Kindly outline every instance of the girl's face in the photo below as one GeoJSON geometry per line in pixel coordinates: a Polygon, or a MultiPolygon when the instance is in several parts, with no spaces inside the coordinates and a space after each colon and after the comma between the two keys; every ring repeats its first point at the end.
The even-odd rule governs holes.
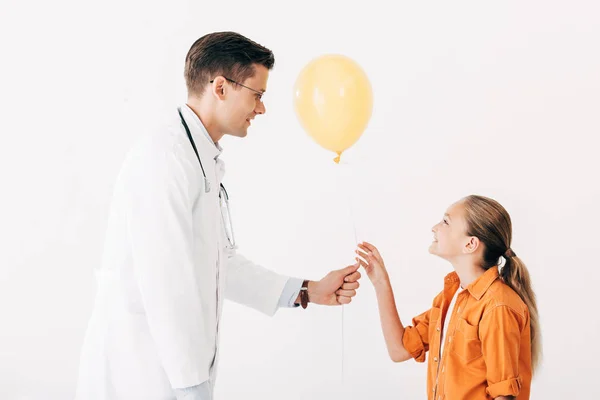
{"type": "Polygon", "coordinates": [[[430,253],[452,262],[459,257],[472,253],[474,243],[478,239],[467,236],[467,225],[464,216],[464,207],[462,202],[457,202],[448,208],[441,221],[432,228],[434,239],[429,248],[430,253]]]}

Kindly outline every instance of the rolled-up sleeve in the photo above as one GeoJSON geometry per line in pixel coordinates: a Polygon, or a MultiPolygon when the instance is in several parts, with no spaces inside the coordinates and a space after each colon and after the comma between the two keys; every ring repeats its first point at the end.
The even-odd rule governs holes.
{"type": "Polygon", "coordinates": [[[518,396],[521,390],[522,380],[519,374],[519,354],[521,350],[521,340],[526,324],[525,316],[521,315],[508,306],[497,306],[485,314],[480,323],[480,334],[482,345],[482,351],[486,366],[486,371],[488,385],[486,392],[493,398],[501,396],[518,396]]]}
{"type": "Polygon", "coordinates": [[[431,310],[429,310],[412,319],[412,326],[406,326],[404,331],[403,340],[403,344],[405,348],[417,362],[424,362],[426,358],[426,353],[429,349],[429,323],[431,310]]]}

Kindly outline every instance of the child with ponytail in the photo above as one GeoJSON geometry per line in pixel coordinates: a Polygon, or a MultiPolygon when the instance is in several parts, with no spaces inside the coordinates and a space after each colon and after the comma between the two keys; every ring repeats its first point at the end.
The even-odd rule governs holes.
{"type": "Polygon", "coordinates": [[[401,362],[413,358],[418,362],[424,362],[429,351],[427,390],[428,399],[442,400],[473,399],[529,399],[532,375],[541,355],[540,330],[535,296],[526,266],[511,248],[512,226],[509,214],[497,201],[485,197],[471,195],[450,206],[440,222],[432,228],[434,239],[429,252],[450,262],[455,270],[444,278],[444,289],[434,298],[431,308],[413,319],[411,326],[404,326],[397,312],[394,296],[384,262],[377,248],[366,242],[359,245],[357,261],[363,266],[376,291],[382,328],[389,355],[394,362],[401,362]]]}

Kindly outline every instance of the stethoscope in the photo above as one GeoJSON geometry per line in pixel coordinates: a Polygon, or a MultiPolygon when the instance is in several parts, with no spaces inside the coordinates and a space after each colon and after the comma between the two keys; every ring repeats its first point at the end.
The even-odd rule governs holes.
{"type": "MultiPolygon", "coordinates": [[[[227,191],[222,183],[220,183],[219,194],[219,199],[221,207],[221,214],[227,238],[232,249],[236,248],[235,240],[229,205],[229,197],[227,191]]],[[[209,193],[211,190],[211,186],[210,182],[207,178],[205,171],[194,140],[192,136],[189,128],[183,116],[180,108],[177,109],[183,126],[199,162],[202,171],[205,191],[205,193],[209,193]]]]}

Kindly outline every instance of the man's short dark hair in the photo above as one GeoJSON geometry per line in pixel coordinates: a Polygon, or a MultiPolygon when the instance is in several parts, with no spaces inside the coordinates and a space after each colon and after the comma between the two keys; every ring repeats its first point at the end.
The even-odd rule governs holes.
{"type": "Polygon", "coordinates": [[[221,76],[241,83],[255,74],[254,64],[262,65],[271,71],[274,65],[274,55],[272,51],[240,34],[233,32],[214,32],[206,35],[197,40],[191,47],[186,57],[184,73],[188,94],[201,95],[206,84],[217,76],[221,76]]]}

